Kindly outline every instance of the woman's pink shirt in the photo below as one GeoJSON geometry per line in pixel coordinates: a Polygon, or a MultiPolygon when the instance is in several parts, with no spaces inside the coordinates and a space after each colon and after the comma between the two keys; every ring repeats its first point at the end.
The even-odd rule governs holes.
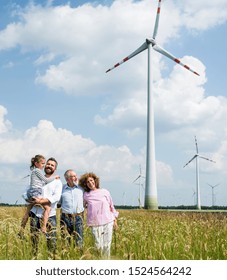
{"type": "Polygon", "coordinates": [[[104,189],[95,189],[97,190],[92,190],[89,192],[85,192],[84,195],[84,203],[86,207],[87,205],[87,225],[90,226],[97,226],[106,224],[111,222],[115,220],[119,213],[115,210],[111,196],[108,190],[104,189]]]}

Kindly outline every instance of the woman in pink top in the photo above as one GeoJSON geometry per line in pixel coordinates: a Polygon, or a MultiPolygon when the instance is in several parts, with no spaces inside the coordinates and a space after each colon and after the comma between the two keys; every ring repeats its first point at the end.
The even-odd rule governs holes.
{"type": "Polygon", "coordinates": [[[96,174],[92,173],[86,173],[80,177],[79,185],[85,189],[84,196],[84,205],[87,209],[87,225],[91,227],[93,236],[95,241],[95,245],[97,249],[101,252],[101,256],[109,258],[112,239],[113,227],[117,228],[117,218],[119,213],[115,210],[111,196],[108,190],[100,188],[99,182],[99,178],[96,174]]]}

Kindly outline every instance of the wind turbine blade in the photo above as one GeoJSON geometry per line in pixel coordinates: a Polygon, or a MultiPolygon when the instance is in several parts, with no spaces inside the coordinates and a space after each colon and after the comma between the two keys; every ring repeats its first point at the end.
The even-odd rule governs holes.
{"type": "Polygon", "coordinates": [[[133,182],[133,183],[137,181],[141,176],[140,174],[133,182]]]}
{"type": "Polygon", "coordinates": [[[156,17],[155,26],[154,25],[153,39],[155,39],[158,31],[159,21],[160,16],[161,4],[161,0],[159,0],[158,5],[156,17]]]}
{"type": "Polygon", "coordinates": [[[214,186],[207,183],[210,187],[214,188],[220,185],[220,183],[219,183],[215,185],[214,186]]]}
{"type": "Polygon", "coordinates": [[[129,60],[130,59],[143,51],[148,48],[148,45],[146,41],[145,43],[144,43],[135,51],[125,58],[120,62],[116,64],[111,68],[106,71],[106,73],[121,65],[123,63],[129,60]]]}
{"type": "Polygon", "coordinates": [[[156,43],[153,47],[153,49],[169,58],[175,62],[179,64],[188,70],[197,75],[200,76],[198,73],[193,70],[188,66],[182,63],[179,59],[175,57],[164,49],[159,46],[156,43]]]}
{"type": "Polygon", "coordinates": [[[196,155],[184,165],[183,168],[185,167],[197,157],[197,155],[196,155]]]}
{"type": "Polygon", "coordinates": [[[205,157],[199,155],[200,158],[210,161],[216,163],[216,162],[212,160],[205,157]]]}
{"type": "Polygon", "coordinates": [[[24,179],[28,177],[30,177],[30,175],[27,175],[22,178],[23,179],[24,179]]]}

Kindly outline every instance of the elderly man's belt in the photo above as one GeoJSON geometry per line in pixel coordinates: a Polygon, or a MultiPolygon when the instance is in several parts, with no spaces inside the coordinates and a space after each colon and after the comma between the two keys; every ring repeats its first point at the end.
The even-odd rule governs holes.
{"type": "Polygon", "coordinates": [[[83,213],[85,212],[81,212],[81,213],[70,214],[66,213],[62,213],[63,216],[70,218],[74,218],[78,216],[83,216],[83,213]]]}

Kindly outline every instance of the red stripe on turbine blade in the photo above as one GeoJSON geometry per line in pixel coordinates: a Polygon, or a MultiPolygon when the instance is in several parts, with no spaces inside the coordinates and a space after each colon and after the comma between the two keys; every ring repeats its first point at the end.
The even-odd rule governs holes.
{"type": "Polygon", "coordinates": [[[106,71],[106,73],[121,65],[123,63],[129,60],[129,57],[124,58],[121,62],[120,62],[116,64],[111,68],[106,71]]]}
{"type": "Polygon", "coordinates": [[[161,4],[161,0],[159,0],[157,11],[157,14],[160,14],[160,11],[161,7],[160,9],[161,4]]]}
{"type": "Polygon", "coordinates": [[[198,73],[192,70],[186,65],[183,66],[188,70],[189,70],[195,74],[199,76],[200,76],[198,73]]]}
{"type": "Polygon", "coordinates": [[[189,70],[191,69],[186,65],[184,65],[184,69],[185,67],[188,71],[189,70]]]}
{"type": "Polygon", "coordinates": [[[200,76],[198,73],[192,70],[191,70],[189,66],[185,65],[182,64],[179,59],[175,58],[174,61],[177,63],[182,65],[183,67],[197,75],[200,76]]]}

